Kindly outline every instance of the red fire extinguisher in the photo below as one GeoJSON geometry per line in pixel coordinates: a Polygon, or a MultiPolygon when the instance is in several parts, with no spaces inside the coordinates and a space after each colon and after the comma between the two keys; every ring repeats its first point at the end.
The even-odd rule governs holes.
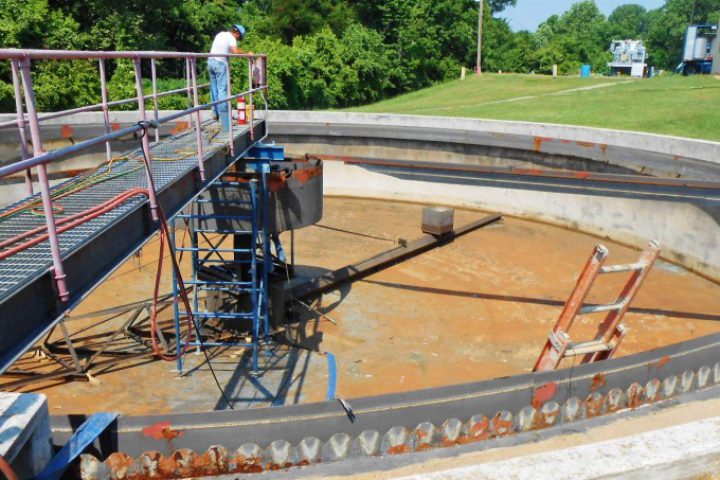
{"type": "Polygon", "coordinates": [[[246,111],[246,101],[244,97],[239,97],[237,104],[237,111],[238,125],[243,125],[247,124],[246,111]]]}

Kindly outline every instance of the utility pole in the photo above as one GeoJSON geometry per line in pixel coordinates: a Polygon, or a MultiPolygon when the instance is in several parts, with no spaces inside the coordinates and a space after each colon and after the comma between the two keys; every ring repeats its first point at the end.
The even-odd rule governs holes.
{"type": "MultiPolygon", "coordinates": [[[[713,53],[712,51],[713,56],[712,73],[716,75],[720,75],[720,42],[716,41],[715,40],[713,48],[713,53]]],[[[720,32],[720,22],[718,26],[720,32]]]]}
{"type": "Polygon", "coordinates": [[[692,11],[691,12],[689,25],[693,25],[694,21],[695,14],[697,5],[697,0],[694,0],[693,3],[692,11]]]}
{"type": "Polygon", "coordinates": [[[478,25],[477,51],[476,64],[476,74],[481,76],[482,72],[481,62],[482,60],[482,42],[483,24],[483,20],[484,0],[479,0],[478,25]]]}

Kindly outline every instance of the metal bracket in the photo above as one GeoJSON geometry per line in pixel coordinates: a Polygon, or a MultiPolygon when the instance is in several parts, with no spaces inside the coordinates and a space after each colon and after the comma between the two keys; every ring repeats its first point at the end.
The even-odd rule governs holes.
{"type": "Polygon", "coordinates": [[[558,353],[562,352],[567,345],[570,341],[569,335],[567,333],[560,331],[556,333],[553,331],[551,331],[548,336],[549,340],[553,347],[558,353]]]}
{"type": "Polygon", "coordinates": [[[256,160],[283,161],[285,157],[284,147],[279,146],[272,143],[258,143],[249,150],[246,158],[252,158],[256,160]]]}

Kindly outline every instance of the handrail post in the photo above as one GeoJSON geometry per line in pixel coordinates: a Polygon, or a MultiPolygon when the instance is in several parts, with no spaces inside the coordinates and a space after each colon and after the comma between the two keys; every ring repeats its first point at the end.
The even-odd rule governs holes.
{"type": "Polygon", "coordinates": [[[193,104],[192,98],[191,81],[191,69],[192,63],[190,58],[185,58],[185,72],[186,86],[187,104],[189,109],[193,104]]]}
{"type": "Polygon", "coordinates": [[[249,110],[248,120],[250,132],[250,137],[251,141],[255,141],[254,134],[254,107],[252,89],[253,91],[253,59],[250,57],[248,57],[248,73],[249,97],[249,101],[248,103],[250,107],[249,110]]]}
{"type": "MultiPolygon", "coordinates": [[[[201,128],[200,112],[195,110],[194,118],[196,133],[198,164],[201,182],[205,182],[204,157],[201,128]]],[[[189,65],[191,66],[190,75],[193,93],[194,107],[198,107],[199,103],[198,87],[197,80],[196,60],[194,58],[188,60],[189,65]]]]}
{"type": "MultiPolygon", "coordinates": [[[[152,160],[147,130],[145,130],[142,139],[142,149],[148,163],[147,180],[147,185],[149,202],[152,218],[155,222],[159,221],[159,216],[157,210],[157,201],[154,190],[152,187],[152,160]]],[[[133,58],[137,96],[138,106],[141,119],[142,122],[147,122],[142,83],[141,65],[141,61],[140,57],[133,58]]]]}
{"type": "Polygon", "coordinates": [[[231,157],[234,157],[234,152],[233,119],[232,113],[233,111],[232,105],[231,80],[231,74],[230,63],[231,59],[229,56],[226,63],[227,73],[227,87],[228,107],[228,113],[229,127],[228,131],[229,135],[229,149],[231,157]]]}
{"type": "MultiPolygon", "coordinates": [[[[27,146],[27,139],[25,117],[22,101],[22,94],[19,75],[19,68],[17,60],[12,60],[11,64],[12,66],[13,84],[16,103],[17,117],[17,124],[20,138],[22,159],[25,160],[29,158],[29,154],[27,146]]],[[[33,189],[31,169],[25,169],[25,181],[28,191],[29,196],[33,195],[33,189]]]]}
{"type": "MultiPolygon", "coordinates": [[[[107,83],[104,59],[99,59],[99,68],[101,85],[102,108],[105,127],[105,134],[110,134],[109,106],[108,105],[108,94],[107,83]]],[[[109,162],[112,158],[112,150],[110,141],[106,141],[106,160],[109,162]]]]}
{"type": "MultiPolygon", "coordinates": [[[[267,57],[263,57],[262,70],[263,74],[263,78],[262,82],[265,86],[265,92],[266,96],[269,95],[269,85],[268,68],[268,64],[267,57]]],[[[267,117],[265,120],[267,125],[267,117]]]]}
{"type": "MultiPolygon", "coordinates": [[[[153,93],[154,113],[154,117],[156,124],[159,120],[158,99],[157,85],[156,64],[156,60],[153,58],[151,58],[151,69],[152,89],[153,93]]],[[[155,129],[155,142],[159,143],[160,129],[159,124],[155,129]]]]}
{"type": "MultiPolygon", "coordinates": [[[[62,262],[55,219],[50,191],[50,187],[45,164],[39,164],[37,168],[43,207],[53,264],[54,275],[59,297],[62,302],[67,302],[69,298],[69,292],[67,288],[66,277],[62,262]]],[[[28,113],[34,158],[44,153],[42,143],[30,69],[30,58],[25,58],[19,65],[24,87],[25,101],[28,113]]]]}

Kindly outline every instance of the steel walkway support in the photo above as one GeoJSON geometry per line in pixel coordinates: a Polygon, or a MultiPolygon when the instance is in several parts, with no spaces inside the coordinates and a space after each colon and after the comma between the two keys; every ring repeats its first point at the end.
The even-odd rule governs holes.
{"type": "MultiPolygon", "coordinates": [[[[1,374],[29,348],[38,341],[71,309],[158,230],[158,206],[170,218],[186,205],[212,181],[221,175],[267,133],[264,120],[253,121],[241,129],[211,132],[208,123],[201,124],[199,112],[214,106],[265,91],[268,85],[250,83],[249,89],[208,104],[199,104],[198,90],[209,85],[198,85],[197,62],[211,56],[203,53],[164,52],[104,52],[0,49],[0,63],[9,62],[12,71],[18,118],[0,124],[0,129],[18,129],[24,159],[8,165],[0,165],[0,178],[21,174],[31,181],[30,171],[37,169],[40,193],[33,193],[32,182],[28,182],[29,197],[0,210],[0,365],[1,374]],[[98,60],[103,103],[43,114],[36,109],[32,71],[35,63],[50,61],[98,60]],[[101,109],[105,120],[105,134],[48,152],[43,151],[40,125],[47,120],[101,109]],[[98,145],[106,145],[106,163],[51,188],[46,172],[49,164],[77,156],[98,145]],[[106,60],[134,62],[136,97],[109,101],[106,89],[106,60]],[[156,61],[185,60],[187,82],[185,88],[161,92],[157,90],[156,61]],[[167,140],[149,143],[149,130],[159,128],[184,117],[194,118],[194,132],[177,133],[167,140]],[[137,103],[138,123],[125,128],[109,128],[109,108],[137,103]],[[158,98],[182,93],[194,98],[193,107],[160,117],[156,107],[158,98]],[[142,148],[112,159],[111,143],[133,136],[140,135],[142,148]],[[143,92],[142,62],[149,62],[152,73],[152,95],[143,92]],[[155,119],[149,122],[144,103],[153,100],[155,119]],[[33,143],[32,158],[25,147],[27,126],[33,143]]],[[[232,59],[253,63],[253,59],[263,55],[227,54],[232,59]]],[[[268,78],[263,70],[261,79],[268,78]]]]}

